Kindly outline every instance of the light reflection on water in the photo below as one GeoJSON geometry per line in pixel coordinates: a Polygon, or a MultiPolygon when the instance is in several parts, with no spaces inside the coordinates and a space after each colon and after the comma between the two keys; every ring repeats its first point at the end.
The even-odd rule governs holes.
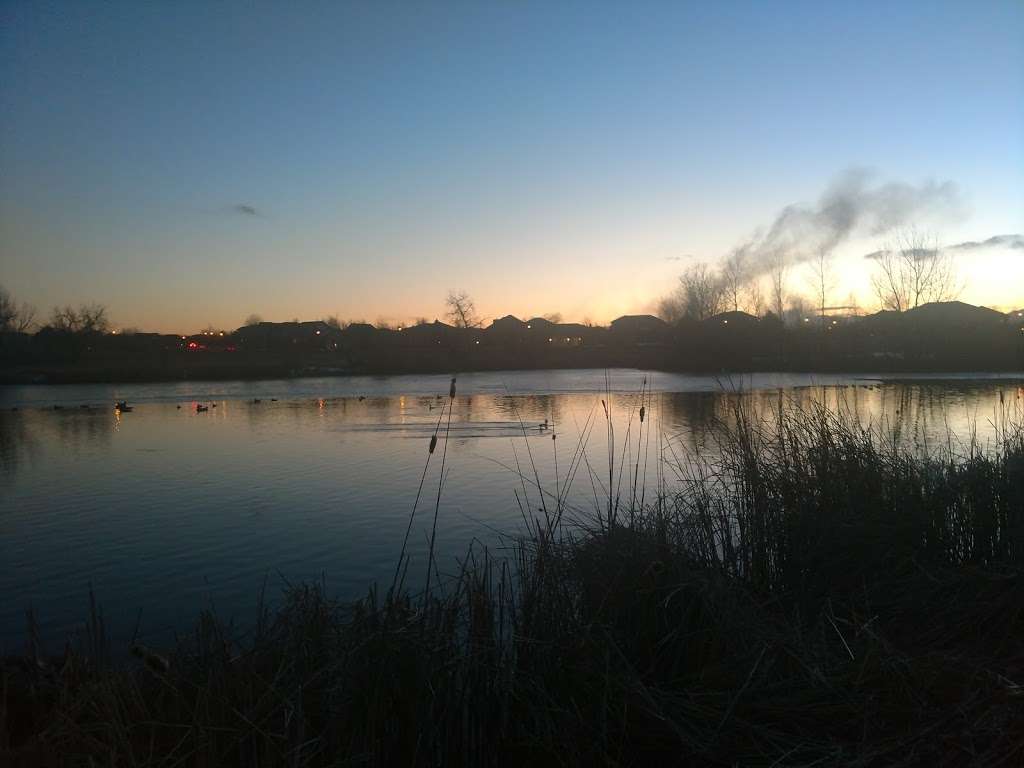
{"type": "MultiPolygon", "coordinates": [[[[147,637],[165,637],[211,603],[224,615],[250,616],[262,580],[323,578],[333,593],[352,598],[392,572],[427,453],[428,442],[443,414],[448,377],[429,376],[272,382],[0,389],[0,563],[0,588],[7,599],[0,611],[0,650],[17,650],[24,639],[24,610],[34,608],[45,639],[61,639],[85,617],[89,584],[94,587],[116,637],[131,632],[141,610],[140,632],[147,637]],[[120,415],[111,407],[115,399],[128,399],[135,410],[120,415]],[[218,406],[197,414],[195,403],[218,406]]],[[[587,456],[594,470],[593,484],[584,464],[568,493],[575,506],[589,510],[607,478],[607,449],[602,398],[609,402],[619,461],[634,462],[636,418],[643,372],[612,371],[610,393],[604,393],[604,372],[557,371],[462,375],[452,412],[439,524],[439,546],[449,567],[474,538],[496,545],[496,531],[515,532],[523,517],[514,492],[524,486],[510,468],[533,457],[542,485],[553,490],[556,449],[562,488],[570,457],[588,421],[587,456]]],[[[705,431],[740,398],[759,413],[789,404],[822,403],[854,413],[864,422],[898,427],[908,443],[944,442],[949,431],[965,440],[975,429],[981,442],[992,438],[992,420],[1000,407],[1021,418],[1024,396],[1020,379],[883,381],[866,377],[761,376],[726,383],[710,377],[649,374],[654,389],[647,422],[679,451],[706,450],[705,431]]],[[[429,514],[422,510],[412,531],[413,573],[423,568],[429,514]]],[[[424,498],[436,496],[440,462],[432,459],[424,498]]]]}

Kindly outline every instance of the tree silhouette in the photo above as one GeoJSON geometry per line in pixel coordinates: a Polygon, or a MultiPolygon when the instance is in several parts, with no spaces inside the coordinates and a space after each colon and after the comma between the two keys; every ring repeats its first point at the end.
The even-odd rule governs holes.
{"type": "Polygon", "coordinates": [[[883,309],[904,311],[927,303],[952,300],[959,292],[956,273],[951,254],[939,249],[936,235],[911,227],[895,231],[883,249],[867,256],[875,262],[876,270],[871,282],[883,309]]]}
{"type": "Polygon", "coordinates": [[[25,302],[18,305],[7,290],[0,285],[0,332],[25,332],[33,325],[36,314],[35,307],[25,302]]]}
{"type": "Polygon", "coordinates": [[[51,313],[50,326],[56,330],[72,334],[102,333],[106,332],[109,326],[106,307],[96,302],[88,304],[82,304],[77,309],[69,305],[55,307],[51,313]]]}
{"type": "Polygon", "coordinates": [[[481,324],[476,312],[475,304],[467,292],[463,290],[457,291],[451,290],[446,298],[447,316],[455,327],[464,328],[476,328],[481,324]]]}

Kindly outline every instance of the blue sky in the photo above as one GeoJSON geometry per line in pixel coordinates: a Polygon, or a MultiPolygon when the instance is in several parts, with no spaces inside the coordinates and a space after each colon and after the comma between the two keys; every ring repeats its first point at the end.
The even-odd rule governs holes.
{"type": "MultiPolygon", "coordinates": [[[[788,204],[811,203],[848,168],[873,168],[877,183],[953,182],[962,204],[936,213],[925,223],[947,243],[1024,232],[1024,3],[372,3],[286,4],[252,3],[3,3],[0,16],[0,283],[46,312],[55,303],[95,299],[107,304],[116,323],[167,331],[237,325],[252,311],[272,320],[337,315],[368,320],[442,316],[446,289],[466,288],[484,315],[560,312],[568,318],[603,321],[625,312],[647,311],[689,260],[716,262],[788,204]]],[[[1024,250],[989,250],[960,257],[966,300],[1009,307],[1024,304],[1024,250]]],[[[879,236],[859,233],[836,248],[838,294],[857,293],[871,305],[863,254],[878,247],[879,236]]],[[[792,291],[805,288],[794,269],[792,291]]]]}

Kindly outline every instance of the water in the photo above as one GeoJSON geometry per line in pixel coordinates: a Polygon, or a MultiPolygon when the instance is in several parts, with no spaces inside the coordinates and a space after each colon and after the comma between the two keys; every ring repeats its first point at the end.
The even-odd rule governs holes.
{"type": "MultiPolygon", "coordinates": [[[[563,493],[581,515],[607,496],[608,456],[603,400],[609,405],[618,463],[634,467],[638,449],[653,468],[660,445],[678,454],[706,450],[706,429],[739,396],[758,408],[774,407],[781,401],[822,402],[849,410],[864,421],[899,426],[908,442],[944,441],[949,431],[963,439],[991,440],[993,416],[1001,404],[1021,415],[1024,376],[925,377],[900,381],[875,376],[759,375],[722,379],[627,370],[484,373],[460,376],[446,445],[448,376],[412,376],[168,384],[0,387],[0,591],[0,651],[19,651],[25,639],[25,610],[31,607],[51,651],[83,624],[91,585],[103,607],[108,628],[120,643],[135,632],[152,641],[165,641],[211,604],[223,616],[251,617],[263,581],[272,596],[288,581],[322,579],[338,597],[360,597],[375,580],[389,584],[439,417],[442,437],[430,462],[410,541],[410,581],[420,582],[444,458],[445,478],[438,510],[438,544],[443,569],[451,571],[473,540],[500,549],[502,534],[522,529],[524,514],[542,515],[533,472],[549,494],[563,493]],[[654,392],[646,402],[649,442],[639,442],[637,409],[644,379],[654,392]],[[129,400],[131,413],[115,413],[114,401],[129,400]],[[585,460],[572,461],[585,434],[585,460]],[[197,414],[196,403],[218,406],[197,414]],[[517,460],[527,479],[515,473],[517,460]]],[[[616,475],[612,483],[628,498],[631,482],[616,475]]],[[[654,468],[636,484],[653,491],[654,468]]]]}

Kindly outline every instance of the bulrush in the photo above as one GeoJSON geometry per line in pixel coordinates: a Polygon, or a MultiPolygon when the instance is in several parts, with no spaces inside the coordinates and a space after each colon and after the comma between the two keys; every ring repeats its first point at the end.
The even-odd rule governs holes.
{"type": "Polygon", "coordinates": [[[450,399],[454,399],[456,392],[456,378],[452,376],[449,395],[450,399]]]}

